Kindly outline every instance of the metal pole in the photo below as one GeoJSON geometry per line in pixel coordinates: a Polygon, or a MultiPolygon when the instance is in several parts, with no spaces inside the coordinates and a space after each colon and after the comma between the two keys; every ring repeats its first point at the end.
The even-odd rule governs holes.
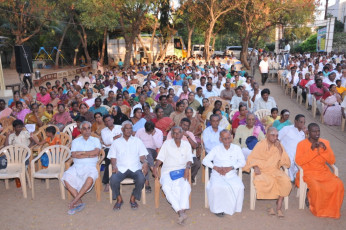
{"type": "Polygon", "coordinates": [[[328,4],[328,0],[326,0],[325,13],[324,19],[326,20],[327,18],[328,4]]]}

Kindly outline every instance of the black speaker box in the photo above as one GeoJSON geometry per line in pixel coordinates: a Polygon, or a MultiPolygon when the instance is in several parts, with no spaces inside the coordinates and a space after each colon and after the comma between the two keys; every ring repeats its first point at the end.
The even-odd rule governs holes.
{"type": "Polygon", "coordinates": [[[16,68],[17,72],[21,74],[28,73],[33,73],[32,55],[31,50],[29,46],[25,46],[21,45],[22,46],[15,46],[15,50],[16,68]]]}

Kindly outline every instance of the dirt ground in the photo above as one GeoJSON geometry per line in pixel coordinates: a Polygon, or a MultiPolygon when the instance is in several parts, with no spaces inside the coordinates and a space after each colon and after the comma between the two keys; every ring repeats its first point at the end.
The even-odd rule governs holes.
{"type": "MultiPolygon", "coordinates": [[[[57,180],[51,180],[50,188],[46,189],[45,184],[39,180],[35,180],[35,200],[31,200],[31,189],[28,193],[28,199],[23,198],[21,189],[16,188],[14,181],[10,182],[10,189],[6,191],[4,181],[0,181],[0,217],[2,230],[29,229],[80,229],[84,230],[91,229],[152,229],[214,229],[218,230],[225,229],[256,229],[260,230],[264,229],[305,230],[312,229],[317,230],[340,229],[346,229],[346,205],[342,205],[341,218],[337,220],[326,218],[318,218],[312,215],[308,209],[298,210],[298,200],[295,187],[289,197],[289,209],[284,212],[285,216],[284,220],[266,215],[266,209],[275,205],[275,200],[257,200],[255,212],[249,209],[250,187],[250,176],[243,172],[243,180],[245,187],[245,195],[242,212],[222,218],[217,217],[204,207],[204,185],[201,181],[201,169],[197,181],[197,185],[192,187],[192,207],[187,212],[189,218],[183,227],[176,224],[177,216],[164,197],[160,195],[160,206],[156,210],[154,203],[154,193],[146,194],[147,205],[140,204],[139,210],[132,211],[128,202],[133,187],[129,185],[123,187],[123,195],[125,202],[121,210],[117,212],[112,211],[113,204],[109,203],[109,193],[102,193],[100,202],[96,201],[95,191],[93,190],[85,196],[83,200],[86,204],[86,208],[81,212],[69,217],[67,213],[68,200],[61,199],[57,180]]],[[[329,140],[336,156],[336,164],[339,169],[339,176],[346,183],[346,165],[345,150],[346,132],[341,132],[339,127],[331,127],[321,124],[321,137],[329,140]]],[[[276,83],[267,83],[266,85],[271,91],[271,95],[274,96],[280,110],[286,107],[292,113],[290,118],[293,122],[295,114],[301,113],[306,115],[306,124],[313,122],[319,122],[319,115],[314,119],[309,111],[284,94],[282,88],[276,83]]],[[[7,84],[14,83],[14,77],[4,79],[7,84]]],[[[13,73],[5,70],[5,76],[17,76],[13,73]]],[[[257,82],[259,77],[257,72],[257,82]]]]}

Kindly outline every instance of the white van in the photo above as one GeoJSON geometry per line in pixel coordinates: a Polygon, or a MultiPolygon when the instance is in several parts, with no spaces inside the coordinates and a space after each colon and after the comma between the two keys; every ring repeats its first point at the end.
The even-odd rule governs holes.
{"type": "MultiPolygon", "coordinates": [[[[233,52],[233,56],[234,56],[239,59],[240,59],[240,55],[242,48],[242,46],[227,46],[225,52],[226,55],[231,55],[233,52]]],[[[248,55],[250,55],[252,51],[253,48],[248,48],[248,55]]],[[[258,51],[255,49],[254,51],[257,56],[258,52],[258,51]]]]}
{"type": "MultiPolygon", "coordinates": [[[[192,46],[192,51],[191,55],[194,57],[197,57],[199,55],[203,57],[204,47],[204,45],[197,44],[192,46]]],[[[209,46],[210,54],[211,55],[213,54],[212,50],[212,46],[209,46]]]]}

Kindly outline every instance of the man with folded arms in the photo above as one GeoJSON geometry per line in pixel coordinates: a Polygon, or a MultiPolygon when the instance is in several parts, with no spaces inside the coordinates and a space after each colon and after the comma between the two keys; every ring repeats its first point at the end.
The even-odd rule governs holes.
{"type": "Polygon", "coordinates": [[[127,178],[133,179],[135,184],[130,200],[130,205],[132,209],[137,209],[138,205],[136,201],[141,199],[141,192],[144,186],[145,180],[144,174],[146,176],[148,169],[148,163],[146,157],[148,155],[148,151],[143,143],[139,138],[132,136],[132,123],[129,121],[124,121],[122,124],[122,131],[123,135],[119,138],[114,141],[113,142],[108,153],[108,157],[111,161],[112,167],[112,175],[110,179],[110,184],[113,194],[113,199],[118,201],[114,204],[113,210],[116,211],[120,210],[123,203],[123,199],[120,193],[120,185],[123,180],[127,178]]]}
{"type": "Polygon", "coordinates": [[[91,123],[87,121],[81,122],[80,128],[82,136],[77,138],[72,141],[71,152],[71,156],[73,159],[73,164],[68,170],[64,172],[62,179],[61,179],[67,189],[72,195],[74,198],[69,205],[69,209],[68,214],[72,215],[84,209],[86,203],[82,203],[81,197],[86,193],[91,190],[95,182],[98,177],[98,172],[96,166],[101,147],[99,139],[91,136],[91,123]]]}
{"type": "MultiPolygon", "coordinates": [[[[253,166],[254,170],[254,185],[256,189],[257,199],[277,199],[276,206],[277,216],[282,219],[284,216],[281,210],[283,199],[289,195],[292,187],[290,178],[286,173],[279,168],[283,166],[287,168],[290,167],[290,159],[283,147],[278,139],[278,132],[276,128],[270,127],[266,135],[266,139],[258,142],[248,157],[246,165],[243,169],[245,171],[249,171],[253,166]]],[[[273,208],[268,209],[268,215],[276,215],[273,208]]]]}
{"type": "MultiPolygon", "coordinates": [[[[313,215],[320,217],[340,218],[340,210],[343,202],[344,194],[344,186],[342,180],[332,173],[327,165],[327,163],[331,165],[335,163],[335,157],[328,141],[324,139],[320,138],[320,127],[315,122],[308,125],[309,138],[298,143],[295,160],[297,164],[302,168],[304,173],[303,178],[304,182],[306,183],[309,190],[307,196],[309,203],[309,208],[313,215]]],[[[297,173],[296,184],[299,187],[299,176],[297,173]]]]}
{"type": "Polygon", "coordinates": [[[220,131],[220,141],[222,144],[215,146],[203,160],[203,164],[213,170],[211,174],[210,180],[207,186],[207,194],[211,212],[216,214],[218,217],[222,217],[226,214],[232,215],[236,212],[242,212],[242,207],[244,195],[244,186],[242,181],[238,176],[236,170],[244,166],[245,164],[245,159],[241,149],[238,145],[232,144],[232,134],[227,130],[220,131]]]}
{"type": "Polygon", "coordinates": [[[160,150],[153,172],[155,177],[158,178],[158,167],[163,163],[160,182],[162,186],[162,189],[169,203],[171,204],[174,211],[178,213],[178,224],[183,224],[187,217],[185,210],[189,209],[189,196],[191,191],[191,187],[188,181],[189,175],[189,170],[193,161],[191,146],[187,141],[182,140],[183,132],[182,127],[173,127],[171,131],[173,139],[165,141],[160,150]]]}

